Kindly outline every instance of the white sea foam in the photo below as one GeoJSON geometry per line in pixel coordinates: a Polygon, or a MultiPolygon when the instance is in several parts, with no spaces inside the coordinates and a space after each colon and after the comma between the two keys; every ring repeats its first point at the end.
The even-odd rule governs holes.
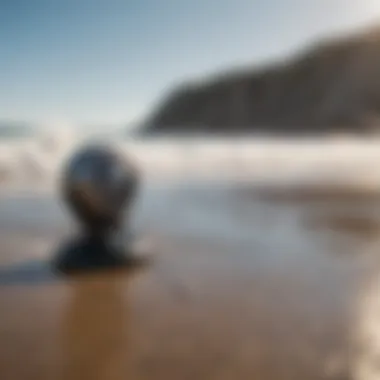
{"type": "Polygon", "coordinates": [[[175,138],[143,140],[117,136],[113,134],[86,135],[63,129],[46,129],[34,137],[0,141],[0,184],[2,188],[19,186],[27,188],[47,188],[55,183],[64,161],[81,145],[93,140],[103,141],[107,140],[135,159],[146,179],[182,179],[187,178],[234,179],[247,180],[251,182],[279,185],[348,184],[362,185],[372,189],[380,189],[380,140],[328,139],[269,139],[249,137],[232,139],[224,138],[201,138],[185,139],[175,138]]]}

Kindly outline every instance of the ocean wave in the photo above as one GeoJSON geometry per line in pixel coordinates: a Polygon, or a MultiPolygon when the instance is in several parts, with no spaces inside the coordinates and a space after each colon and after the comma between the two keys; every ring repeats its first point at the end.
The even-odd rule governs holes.
{"type": "Polygon", "coordinates": [[[65,161],[79,146],[96,141],[107,141],[135,160],[145,178],[154,180],[177,179],[225,179],[242,180],[254,183],[277,186],[314,184],[339,185],[362,184],[368,188],[380,190],[380,140],[329,140],[307,139],[300,140],[288,139],[242,138],[231,139],[226,138],[166,139],[146,140],[112,134],[79,133],[72,130],[56,129],[46,130],[27,137],[0,140],[0,183],[3,187],[16,186],[45,188],[49,185],[54,185],[65,161]]]}

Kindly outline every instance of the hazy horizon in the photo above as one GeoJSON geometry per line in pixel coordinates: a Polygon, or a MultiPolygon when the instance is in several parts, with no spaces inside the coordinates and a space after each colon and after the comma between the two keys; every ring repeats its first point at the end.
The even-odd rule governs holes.
{"type": "Polygon", "coordinates": [[[372,0],[325,0],[312,3],[298,0],[247,1],[243,0],[214,0],[174,2],[163,0],[160,7],[153,1],[84,0],[80,2],[68,0],[64,3],[44,0],[17,0],[13,1],[0,1],[0,49],[1,53],[0,70],[3,75],[0,91],[0,120],[19,121],[40,124],[87,126],[126,125],[143,117],[167,90],[181,80],[200,77],[237,66],[262,63],[280,58],[318,39],[337,33],[349,32],[380,21],[380,4],[372,0]]]}

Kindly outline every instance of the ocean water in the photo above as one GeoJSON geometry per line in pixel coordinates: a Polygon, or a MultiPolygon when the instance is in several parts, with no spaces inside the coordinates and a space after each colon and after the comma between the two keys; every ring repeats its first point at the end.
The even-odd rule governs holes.
{"type": "Polygon", "coordinates": [[[145,179],[149,181],[189,181],[202,179],[212,181],[225,180],[248,182],[253,185],[260,185],[276,187],[329,186],[352,186],[374,191],[380,190],[380,139],[330,138],[304,138],[300,139],[268,138],[250,136],[235,138],[212,138],[208,137],[186,138],[173,137],[169,138],[144,139],[125,136],[115,133],[79,133],[68,130],[51,128],[31,135],[24,135],[0,138],[0,189],[14,188],[48,190],[55,184],[65,162],[81,146],[95,142],[107,142],[135,161],[145,179]]]}

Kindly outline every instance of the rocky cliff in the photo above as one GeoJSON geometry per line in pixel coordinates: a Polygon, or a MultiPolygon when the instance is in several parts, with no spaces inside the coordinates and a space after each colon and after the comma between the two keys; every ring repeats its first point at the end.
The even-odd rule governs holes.
{"type": "Polygon", "coordinates": [[[380,126],[380,28],[376,28],[348,37],[323,41],[303,51],[285,62],[279,62],[264,68],[243,70],[215,76],[207,81],[186,83],[173,91],[154,111],[147,120],[143,129],[145,133],[233,133],[248,132],[271,133],[314,133],[347,132],[364,133],[376,131],[380,126]]]}

